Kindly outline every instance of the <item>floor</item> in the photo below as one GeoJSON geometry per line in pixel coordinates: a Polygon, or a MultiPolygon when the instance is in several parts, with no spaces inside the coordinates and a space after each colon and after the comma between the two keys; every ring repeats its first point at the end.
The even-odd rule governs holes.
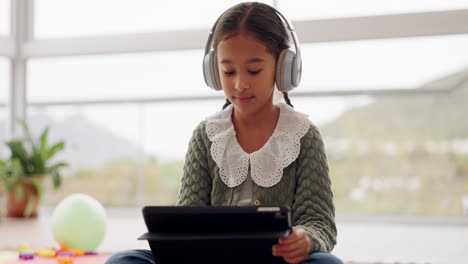
{"type": "MultiPolygon", "coordinates": [[[[401,217],[380,217],[375,218],[349,217],[337,217],[338,237],[338,243],[333,252],[348,264],[387,263],[438,264],[461,263],[468,258],[468,218],[447,219],[406,218],[402,221],[401,217]]],[[[22,243],[28,243],[34,248],[57,247],[51,231],[51,222],[52,208],[41,208],[39,217],[35,219],[14,219],[4,218],[0,220],[0,250],[15,250],[22,243]]],[[[107,209],[108,222],[106,235],[97,251],[101,253],[111,253],[127,249],[142,248],[149,248],[146,241],[136,240],[140,235],[146,232],[144,223],[139,209],[130,208],[126,209],[107,209]]]]}

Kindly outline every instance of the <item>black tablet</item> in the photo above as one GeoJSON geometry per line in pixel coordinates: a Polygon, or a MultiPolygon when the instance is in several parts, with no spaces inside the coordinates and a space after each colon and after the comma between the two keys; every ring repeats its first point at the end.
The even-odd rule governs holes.
{"type": "Polygon", "coordinates": [[[199,207],[187,206],[148,206],[143,208],[143,215],[148,231],[138,239],[148,240],[157,264],[180,263],[284,263],[281,258],[272,256],[272,246],[277,243],[278,239],[289,235],[291,228],[290,212],[287,208],[277,207],[233,206],[226,207],[214,206],[199,207]]]}

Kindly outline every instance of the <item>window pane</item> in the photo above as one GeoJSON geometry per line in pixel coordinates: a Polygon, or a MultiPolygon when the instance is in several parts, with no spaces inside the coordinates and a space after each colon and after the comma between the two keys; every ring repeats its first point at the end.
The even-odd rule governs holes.
{"type": "Polygon", "coordinates": [[[461,35],[457,36],[429,37],[397,39],[339,42],[312,44],[302,44],[303,73],[300,87],[296,91],[337,90],[383,89],[398,88],[417,88],[425,84],[466,69],[468,58],[466,50],[468,43],[468,35],[461,35]]]}
{"type": "Polygon", "coordinates": [[[57,160],[69,162],[71,167],[65,171],[63,185],[57,192],[47,192],[44,204],[55,204],[70,193],[77,192],[90,194],[107,206],[141,206],[149,204],[174,205],[182,171],[182,167],[189,140],[195,127],[203,118],[221,108],[224,102],[209,102],[151,104],[136,104],[114,105],[29,107],[29,121],[34,134],[38,135],[45,126],[50,127],[50,141],[64,140],[66,145],[65,150],[57,156],[57,160]]]}
{"type": "Polygon", "coordinates": [[[329,0],[317,0],[313,1],[303,0],[278,0],[278,8],[291,20],[298,20],[324,18],[348,17],[357,16],[382,15],[382,14],[438,11],[454,9],[463,9],[468,7],[468,2],[465,0],[454,0],[450,1],[440,0],[414,0],[410,1],[400,0],[391,1],[381,0],[357,0],[351,1],[329,0]]]}
{"type": "Polygon", "coordinates": [[[182,170],[189,141],[195,128],[203,119],[221,109],[224,101],[213,101],[190,102],[155,104],[148,104],[143,115],[144,119],[143,145],[148,159],[145,169],[145,204],[159,204],[161,205],[175,204],[182,174],[182,170]],[[159,173],[155,173],[156,169],[159,163],[159,173]]]}
{"type": "Polygon", "coordinates": [[[0,35],[8,35],[10,32],[10,0],[0,0],[0,35]]]}
{"type": "MultiPolygon", "coordinates": [[[[8,90],[10,79],[10,72],[9,65],[10,67],[9,61],[5,58],[0,57],[0,143],[3,144],[7,139],[7,99],[8,90]]],[[[8,154],[5,147],[1,146],[0,149],[0,159],[5,158],[8,154]]]]}
{"type": "MultiPolygon", "coordinates": [[[[312,122],[317,125],[324,139],[333,187],[337,214],[462,216],[467,213],[466,196],[468,192],[468,129],[464,124],[466,110],[465,103],[468,99],[468,83],[461,88],[446,94],[409,96],[298,98],[290,96],[296,110],[308,114],[312,122]]],[[[222,101],[176,103],[81,106],[30,108],[30,119],[37,134],[39,127],[50,126],[52,140],[65,139],[67,147],[60,159],[72,163],[63,187],[56,193],[48,193],[47,203],[55,203],[70,192],[88,192],[108,205],[130,206],[148,204],[174,204],[179,184],[188,143],[194,129],[199,122],[221,108],[222,101]]]]}
{"type": "Polygon", "coordinates": [[[92,56],[58,58],[36,59],[30,61],[28,65],[29,69],[28,80],[29,87],[28,94],[28,101],[53,100],[118,99],[202,95],[219,95],[206,86],[203,79],[202,64],[203,50],[189,50],[187,51],[180,51],[140,54],[92,56]]]}
{"type": "Polygon", "coordinates": [[[0,57],[0,105],[2,105],[6,104],[8,96],[8,90],[10,82],[10,63],[8,59],[3,57],[0,57]]]}
{"type": "Polygon", "coordinates": [[[139,108],[134,105],[105,105],[103,106],[84,106],[78,107],[68,106],[39,108],[30,106],[28,110],[28,120],[34,135],[39,135],[45,127],[49,127],[49,142],[65,141],[64,151],[58,153],[53,161],[64,161],[69,163],[70,167],[63,171],[63,186],[57,191],[47,191],[44,204],[55,204],[71,193],[79,192],[91,195],[107,206],[136,206],[138,198],[136,183],[140,172],[139,159],[142,154],[139,142],[140,131],[138,121],[139,108]]]}
{"type": "Polygon", "coordinates": [[[159,160],[184,160],[189,140],[196,126],[207,117],[221,109],[225,102],[224,100],[214,100],[210,101],[178,102],[170,103],[147,104],[144,115],[145,133],[145,138],[144,142],[145,152],[153,155],[159,160]]]}
{"type": "Polygon", "coordinates": [[[79,1],[71,0],[35,0],[36,18],[35,30],[36,37],[41,38],[66,37],[105,34],[131,33],[189,29],[190,28],[209,28],[224,10],[238,2],[233,0],[212,1],[204,3],[197,1],[170,1],[136,0],[83,0],[79,1]]]}
{"type": "MultiPolygon", "coordinates": [[[[220,95],[204,85],[201,63],[203,54],[202,50],[181,51],[135,54],[36,59],[29,61],[28,88],[28,101],[104,99],[108,98],[119,99],[178,96],[220,95]]],[[[301,85],[296,91],[343,90],[405,88],[416,88],[465,69],[468,53],[464,52],[468,42],[468,35],[453,36],[340,42],[302,45],[303,63],[303,75],[301,85]]]]}
{"type": "Polygon", "coordinates": [[[369,97],[303,98],[291,98],[292,102],[297,110],[309,114],[310,119],[318,126],[325,142],[337,214],[366,215],[413,215],[462,216],[468,214],[468,205],[466,201],[468,192],[468,128],[465,124],[466,102],[468,98],[468,83],[451,93],[438,95],[369,97]]]}

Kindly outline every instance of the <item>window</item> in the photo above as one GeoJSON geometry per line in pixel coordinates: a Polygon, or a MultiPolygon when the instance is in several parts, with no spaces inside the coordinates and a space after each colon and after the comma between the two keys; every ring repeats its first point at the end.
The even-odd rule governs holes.
{"type": "MultiPolygon", "coordinates": [[[[463,216],[463,198],[468,192],[468,171],[465,164],[468,159],[468,130],[459,124],[464,123],[465,103],[468,98],[468,85],[446,94],[401,96],[373,96],[297,98],[292,95],[291,99],[296,110],[308,114],[310,119],[319,129],[324,139],[334,191],[336,210],[342,214],[379,215],[383,214],[410,215],[463,216]]],[[[55,193],[48,194],[47,203],[54,204],[73,190],[85,190],[107,205],[118,206],[140,206],[144,204],[174,205],[182,171],[184,158],[192,132],[199,122],[221,108],[223,101],[214,100],[205,102],[157,103],[115,105],[30,107],[29,114],[37,131],[46,124],[51,127],[52,140],[64,139],[67,145],[66,150],[60,158],[69,161],[72,165],[64,182],[64,186],[55,193]]]]}
{"type": "MultiPolygon", "coordinates": [[[[53,38],[84,36],[104,34],[136,33],[175,30],[182,30],[190,28],[209,28],[223,11],[238,2],[233,0],[212,1],[207,4],[196,1],[186,1],[180,9],[181,2],[177,1],[127,0],[102,0],[98,1],[88,0],[77,1],[71,0],[36,0],[35,8],[36,14],[35,32],[37,38],[53,38]]],[[[268,3],[272,1],[262,1],[268,3]]]]}
{"type": "Polygon", "coordinates": [[[0,0],[0,35],[8,35],[10,32],[10,0],[0,0]]]}
{"type": "Polygon", "coordinates": [[[182,174],[183,165],[189,141],[197,125],[205,118],[221,109],[224,101],[212,100],[214,101],[202,101],[156,104],[148,104],[145,108],[143,116],[144,117],[143,144],[145,148],[145,153],[148,153],[145,171],[145,183],[144,191],[146,204],[175,204],[182,174]],[[159,168],[159,175],[154,173],[157,165],[159,168]]]}
{"type": "Polygon", "coordinates": [[[303,44],[301,49],[303,58],[303,71],[301,85],[297,91],[338,90],[386,89],[401,88],[418,88],[427,83],[466,69],[468,58],[468,54],[465,50],[468,45],[468,35],[460,35],[456,36],[424,37],[412,38],[339,42],[311,44],[303,44]]]}
{"type": "Polygon", "coordinates": [[[278,0],[278,8],[291,20],[297,20],[347,17],[360,16],[379,15],[395,13],[406,13],[419,12],[438,11],[454,9],[463,9],[468,7],[468,2],[464,0],[454,0],[450,1],[438,0],[415,0],[411,1],[399,0],[394,1],[376,0],[359,0],[351,1],[329,0],[308,1],[306,0],[278,0]]]}
{"type": "Polygon", "coordinates": [[[468,193],[468,129],[465,124],[466,102],[468,98],[468,84],[446,94],[401,96],[310,98],[291,98],[292,102],[297,110],[309,114],[311,120],[318,126],[324,140],[328,158],[337,213],[348,215],[406,215],[461,216],[466,214],[463,201],[468,193]]]}
{"type": "Polygon", "coordinates": [[[64,140],[66,144],[65,151],[59,154],[57,158],[69,162],[71,166],[66,172],[63,186],[56,192],[47,192],[45,200],[49,204],[55,204],[68,194],[75,191],[86,192],[109,206],[142,206],[146,204],[174,204],[182,173],[183,162],[190,138],[197,124],[205,117],[220,109],[224,101],[203,101],[199,102],[147,104],[102,105],[84,106],[68,106],[28,107],[28,113],[34,133],[39,133],[46,126],[50,127],[50,141],[64,140]]]}
{"type": "Polygon", "coordinates": [[[84,106],[28,107],[28,118],[32,133],[37,135],[46,127],[50,127],[49,142],[65,141],[65,149],[54,157],[58,161],[67,161],[71,166],[64,171],[63,186],[56,192],[46,192],[45,203],[54,205],[70,193],[77,192],[82,192],[92,195],[108,206],[134,206],[137,202],[137,188],[141,151],[139,143],[138,107],[131,105],[105,105],[103,106],[84,106]]]}
{"type": "Polygon", "coordinates": [[[206,87],[203,78],[202,66],[203,50],[180,51],[140,54],[54,58],[31,60],[28,65],[29,69],[28,82],[29,86],[28,95],[28,101],[75,100],[112,99],[124,99],[179,96],[220,95],[214,91],[206,87]]]}
{"type": "MultiPolygon", "coordinates": [[[[467,85],[468,35],[421,37],[302,44],[303,72],[301,87],[291,93],[290,97],[297,110],[308,114],[323,136],[329,163],[337,210],[341,214],[462,216],[468,209],[462,204],[468,192],[468,129],[464,127],[468,89],[467,85]],[[299,97],[300,92],[393,89],[417,89],[428,86],[451,90],[446,92],[407,95],[339,96],[299,97]]],[[[136,102],[131,99],[223,95],[207,88],[203,82],[202,63],[203,49],[146,53],[28,59],[28,114],[35,132],[48,124],[53,140],[64,139],[68,146],[62,157],[72,165],[66,172],[64,187],[54,194],[47,194],[46,203],[54,204],[67,194],[76,190],[85,190],[108,206],[140,206],[146,204],[171,204],[175,202],[188,142],[196,125],[205,117],[220,109],[224,102],[220,100],[177,102],[136,102]],[[121,103],[85,103],[94,100],[128,100],[121,103]],[[67,106],[40,104],[46,102],[69,102],[67,106]]],[[[35,5],[35,31],[37,38],[54,38],[206,28],[210,27],[221,11],[233,5],[234,1],[218,1],[207,7],[195,2],[180,11],[175,3],[156,1],[98,1],[52,1],[36,0],[35,5]],[[163,20],[159,14],[174,14],[163,20]]],[[[466,1],[420,1],[416,3],[360,1],[351,5],[335,1],[275,1],[286,16],[292,20],[355,16],[468,8],[466,1]]],[[[2,71],[8,72],[6,59],[2,71]]]]}

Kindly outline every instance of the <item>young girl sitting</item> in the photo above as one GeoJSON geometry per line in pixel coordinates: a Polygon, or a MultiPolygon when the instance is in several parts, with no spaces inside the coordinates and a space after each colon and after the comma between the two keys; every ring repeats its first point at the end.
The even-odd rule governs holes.
{"type": "MultiPolygon", "coordinates": [[[[225,11],[216,22],[210,35],[205,52],[204,65],[205,80],[211,88],[224,91],[227,98],[223,109],[200,123],[194,132],[189,144],[177,205],[222,206],[234,206],[245,205],[289,207],[292,211],[292,222],[294,226],[290,235],[281,239],[272,247],[272,255],[281,257],[288,263],[338,264],[342,262],[330,253],[336,243],[336,228],[334,214],[333,196],[322,139],[317,129],[306,116],[293,110],[287,93],[300,83],[301,63],[299,44],[291,25],[277,10],[265,4],[253,2],[238,4],[225,11]],[[273,104],[275,84],[277,89],[282,92],[287,103],[273,104]],[[288,30],[294,42],[295,50],[289,49],[288,30]]],[[[133,262],[146,263],[156,263],[150,250],[131,250],[116,254],[108,260],[108,264],[133,262]]]]}

